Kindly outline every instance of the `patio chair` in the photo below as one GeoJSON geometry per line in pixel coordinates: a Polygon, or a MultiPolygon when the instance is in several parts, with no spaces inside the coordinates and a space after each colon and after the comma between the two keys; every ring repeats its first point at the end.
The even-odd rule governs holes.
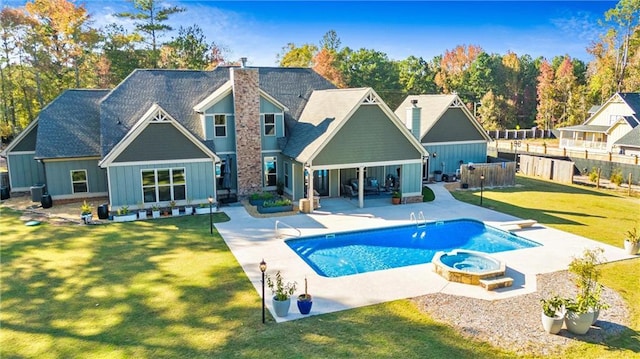
{"type": "Polygon", "coordinates": [[[342,196],[347,197],[350,199],[351,199],[358,196],[358,193],[354,191],[353,187],[349,184],[345,184],[341,185],[342,192],[341,190],[341,192],[342,196]]]}

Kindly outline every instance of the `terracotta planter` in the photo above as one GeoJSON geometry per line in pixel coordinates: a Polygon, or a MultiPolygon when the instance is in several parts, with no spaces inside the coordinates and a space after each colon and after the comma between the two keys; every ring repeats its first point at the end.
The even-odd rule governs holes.
{"type": "Polygon", "coordinates": [[[392,200],[392,204],[396,205],[400,204],[401,198],[392,197],[391,200],[392,200]]]}

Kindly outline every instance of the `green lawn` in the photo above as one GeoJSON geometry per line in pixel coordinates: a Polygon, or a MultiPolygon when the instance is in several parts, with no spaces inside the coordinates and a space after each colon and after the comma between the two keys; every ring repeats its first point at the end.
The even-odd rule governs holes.
{"type": "MultiPolygon", "coordinates": [[[[59,358],[63,357],[156,358],[242,357],[247,358],[293,357],[306,358],[368,357],[373,358],[510,358],[515,356],[484,343],[471,341],[420,312],[411,300],[402,300],[278,324],[269,316],[266,326],[261,323],[261,300],[219,234],[209,235],[208,215],[93,226],[43,224],[28,228],[19,219],[19,213],[0,206],[1,251],[0,358],[59,358]]],[[[621,234],[631,221],[617,214],[607,220],[611,210],[594,205],[579,216],[580,209],[569,201],[563,208],[556,197],[574,195],[589,203],[605,198],[614,203],[609,208],[619,208],[628,213],[635,205],[624,198],[572,187],[519,178],[520,187],[508,190],[487,190],[484,203],[524,218],[533,218],[548,225],[616,245],[621,243],[621,234]],[[540,201],[553,204],[553,208],[531,208],[540,201]]],[[[640,259],[605,265],[603,283],[620,291],[632,308],[633,328],[606,343],[592,344],[577,341],[565,357],[576,358],[621,358],[640,353],[640,259]]],[[[478,192],[456,193],[471,201],[478,201],[478,192]]],[[[224,215],[216,215],[216,222],[227,220],[224,215]]]]}

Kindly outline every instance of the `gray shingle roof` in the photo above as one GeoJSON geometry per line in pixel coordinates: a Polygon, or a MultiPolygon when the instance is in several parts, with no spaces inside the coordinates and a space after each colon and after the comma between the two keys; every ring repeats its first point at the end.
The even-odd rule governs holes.
{"type": "MultiPolygon", "coordinates": [[[[220,67],[210,71],[160,70],[136,70],[110,93],[101,103],[102,155],[106,155],[117,144],[154,102],[159,105],[199,139],[204,138],[198,115],[192,108],[229,80],[229,67],[220,67]]],[[[311,69],[303,68],[258,68],[260,88],[272,96],[290,110],[284,115],[288,122],[295,121],[299,116],[313,90],[320,89],[334,88],[335,86],[311,69]]],[[[205,141],[206,145],[214,151],[212,141],[205,141]]]]}
{"type": "Polygon", "coordinates": [[[42,110],[38,117],[38,128],[35,157],[44,159],[100,156],[99,101],[110,92],[106,90],[81,90],[75,89],[65,91],[42,110]]]}
{"type": "Polygon", "coordinates": [[[371,89],[369,88],[356,88],[354,89],[333,89],[313,92],[297,124],[293,129],[289,140],[283,150],[284,155],[294,158],[300,162],[307,162],[311,156],[327,139],[340,124],[345,120],[347,115],[360,103],[362,99],[371,89]]]}
{"type": "Polygon", "coordinates": [[[634,116],[628,116],[625,118],[631,127],[635,128],[640,122],[640,93],[621,93],[619,94],[622,98],[627,104],[634,112],[634,116]]]}
{"type": "Polygon", "coordinates": [[[636,127],[618,140],[613,144],[615,145],[629,147],[635,147],[640,148],[640,126],[636,126],[636,127]]]}

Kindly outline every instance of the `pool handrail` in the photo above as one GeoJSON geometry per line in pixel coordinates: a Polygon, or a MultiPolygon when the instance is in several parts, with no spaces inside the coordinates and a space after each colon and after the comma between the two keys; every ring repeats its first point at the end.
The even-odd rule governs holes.
{"type": "Polygon", "coordinates": [[[279,231],[278,224],[281,224],[298,232],[298,237],[301,237],[302,235],[301,231],[297,228],[287,224],[279,220],[276,220],[275,223],[275,230],[276,238],[281,238],[279,231]]]}
{"type": "Polygon", "coordinates": [[[418,215],[416,218],[415,212],[411,212],[410,215],[410,221],[412,221],[416,223],[417,228],[421,228],[426,226],[427,222],[422,211],[420,211],[419,210],[418,215]]]}

